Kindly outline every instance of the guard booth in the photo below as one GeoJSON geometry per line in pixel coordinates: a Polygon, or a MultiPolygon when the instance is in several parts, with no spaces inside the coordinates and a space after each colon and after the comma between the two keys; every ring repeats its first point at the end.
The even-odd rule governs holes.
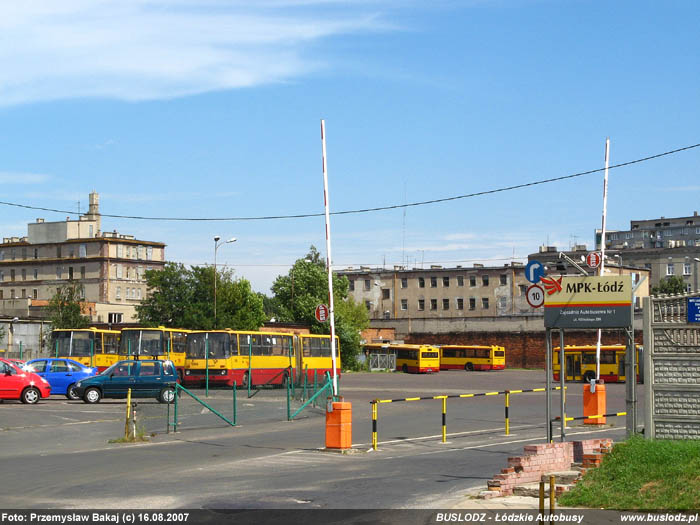
{"type": "MultiPolygon", "coordinates": [[[[553,355],[552,332],[558,329],[559,343],[560,383],[560,406],[561,440],[565,441],[565,427],[566,411],[564,391],[566,376],[575,377],[581,373],[580,355],[565,355],[565,329],[581,330],[624,329],[626,336],[625,358],[621,362],[626,378],[626,425],[628,436],[637,431],[636,406],[636,357],[633,326],[633,291],[631,275],[603,276],[563,276],[558,277],[542,277],[541,281],[546,291],[544,295],[544,323],[546,330],[546,398],[547,440],[552,441],[552,421],[551,392],[553,355]]],[[[584,416],[593,415],[590,411],[606,410],[599,395],[604,396],[604,386],[592,381],[584,387],[584,416]]],[[[600,376],[598,357],[596,378],[600,376]]]]}

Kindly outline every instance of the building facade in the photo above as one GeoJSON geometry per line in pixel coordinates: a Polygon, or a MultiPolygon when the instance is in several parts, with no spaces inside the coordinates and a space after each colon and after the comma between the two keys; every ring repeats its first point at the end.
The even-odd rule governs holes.
{"type": "Polygon", "coordinates": [[[463,267],[445,268],[434,265],[427,269],[396,266],[392,269],[362,267],[358,269],[350,268],[336,272],[348,278],[350,285],[350,296],[367,307],[370,319],[436,319],[489,317],[537,314],[528,304],[526,298],[527,287],[531,284],[526,280],[523,265],[518,262],[499,267],[487,267],[476,264],[468,268],[463,267]]]}
{"type": "Polygon", "coordinates": [[[43,317],[49,301],[60,286],[78,282],[82,287],[89,314],[93,322],[112,323],[136,322],[135,307],[147,294],[145,270],[162,269],[165,263],[165,244],[151,241],[138,240],[131,235],[102,231],[99,209],[99,195],[94,191],[90,196],[88,213],[75,219],[49,223],[40,218],[28,225],[28,235],[24,237],[4,237],[0,249],[0,316],[43,317]]]}

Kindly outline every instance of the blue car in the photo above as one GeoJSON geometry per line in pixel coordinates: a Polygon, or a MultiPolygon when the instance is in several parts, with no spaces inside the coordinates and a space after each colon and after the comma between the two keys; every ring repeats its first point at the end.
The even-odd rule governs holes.
{"type": "Polygon", "coordinates": [[[42,358],[29,361],[24,365],[25,369],[30,370],[42,377],[51,385],[51,394],[60,394],[64,395],[71,400],[78,400],[80,398],[75,391],[75,384],[81,380],[96,375],[98,371],[97,368],[93,368],[87,367],[71,359],[53,358],[42,358]]]}

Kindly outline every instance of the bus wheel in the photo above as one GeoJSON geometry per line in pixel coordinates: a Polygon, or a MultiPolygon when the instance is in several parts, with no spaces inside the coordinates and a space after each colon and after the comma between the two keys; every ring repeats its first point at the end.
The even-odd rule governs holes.
{"type": "Polygon", "coordinates": [[[405,363],[402,367],[403,374],[404,373],[408,373],[408,368],[406,364],[405,363]]]}
{"type": "Polygon", "coordinates": [[[595,373],[592,371],[588,371],[584,373],[583,378],[584,383],[590,383],[591,380],[595,378],[595,373]]]}
{"type": "Polygon", "coordinates": [[[465,364],[465,371],[472,371],[474,370],[473,363],[469,362],[465,364]]]}
{"type": "Polygon", "coordinates": [[[242,385],[243,387],[247,388],[249,384],[249,376],[248,372],[245,372],[243,376],[242,385]]]}

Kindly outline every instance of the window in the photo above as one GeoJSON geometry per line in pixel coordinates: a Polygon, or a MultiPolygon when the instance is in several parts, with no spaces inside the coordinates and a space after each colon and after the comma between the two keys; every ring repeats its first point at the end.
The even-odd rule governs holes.
{"type": "Polygon", "coordinates": [[[464,286],[464,277],[462,276],[457,276],[457,286],[460,287],[464,286]]]}
{"type": "Polygon", "coordinates": [[[507,298],[505,297],[499,297],[498,301],[500,310],[501,309],[506,309],[507,307],[507,298]]]}
{"type": "Polygon", "coordinates": [[[35,248],[34,251],[34,259],[38,259],[38,249],[35,248]]]}
{"type": "Polygon", "coordinates": [[[3,299],[4,297],[4,291],[0,289],[0,299],[3,299]]]}
{"type": "Polygon", "coordinates": [[[683,274],[684,275],[691,275],[691,264],[689,263],[684,263],[683,274]]]}
{"type": "Polygon", "coordinates": [[[4,271],[0,270],[0,282],[4,281],[4,271]]]}
{"type": "Polygon", "coordinates": [[[433,310],[437,310],[437,299],[431,299],[430,302],[430,309],[433,310]]]}
{"type": "Polygon", "coordinates": [[[682,236],[683,235],[688,235],[689,233],[689,228],[685,227],[686,228],[682,228],[680,232],[682,236]]]}
{"type": "Polygon", "coordinates": [[[10,291],[10,298],[15,299],[16,297],[15,291],[16,290],[12,289],[10,291]]]}
{"type": "Polygon", "coordinates": [[[442,309],[445,310],[449,310],[449,306],[450,300],[448,299],[443,299],[442,302],[442,309]]]}
{"type": "Polygon", "coordinates": [[[489,284],[489,276],[487,275],[483,275],[482,278],[482,282],[483,286],[488,286],[489,284]]]}
{"type": "Polygon", "coordinates": [[[354,280],[349,280],[349,291],[355,291],[354,280]]]}
{"type": "Polygon", "coordinates": [[[146,249],[146,255],[147,260],[152,260],[153,252],[153,247],[149,246],[146,249]]]}
{"type": "Polygon", "coordinates": [[[673,232],[672,230],[664,230],[663,232],[663,236],[669,237],[672,236],[673,232]]]}
{"type": "Polygon", "coordinates": [[[161,372],[160,371],[160,362],[141,362],[140,367],[139,376],[159,376],[161,372]]]}
{"type": "Polygon", "coordinates": [[[472,287],[476,287],[476,276],[472,275],[471,277],[470,275],[470,286],[472,287]]]}
{"type": "Polygon", "coordinates": [[[695,234],[696,234],[700,235],[700,227],[696,227],[695,230],[695,234]]]}
{"type": "Polygon", "coordinates": [[[68,270],[68,279],[72,281],[74,276],[73,267],[69,267],[68,270]]]}
{"type": "Polygon", "coordinates": [[[118,286],[116,288],[116,297],[117,299],[121,299],[121,288],[122,287],[118,286]]]}
{"type": "Polygon", "coordinates": [[[456,306],[457,310],[464,310],[464,302],[463,298],[457,298],[456,301],[456,306]]]}
{"type": "Polygon", "coordinates": [[[54,361],[51,366],[51,372],[60,372],[65,373],[69,372],[69,368],[67,362],[62,360],[57,360],[59,361],[54,361]]]}
{"type": "Polygon", "coordinates": [[[80,244],[79,249],[79,255],[81,258],[85,258],[87,255],[87,245],[85,244],[80,244]]]}
{"type": "Polygon", "coordinates": [[[61,257],[61,246],[57,246],[56,249],[56,257],[59,258],[61,257]]]}
{"type": "Polygon", "coordinates": [[[436,288],[437,286],[437,277],[432,276],[431,278],[430,276],[430,284],[431,288],[436,288]]]}
{"type": "Polygon", "coordinates": [[[448,277],[443,277],[443,287],[449,287],[450,285],[450,278],[448,277]]]}
{"type": "Polygon", "coordinates": [[[674,263],[668,263],[667,266],[666,274],[667,276],[671,276],[674,275],[674,263]]]}
{"type": "Polygon", "coordinates": [[[419,299],[418,302],[418,310],[420,311],[424,311],[425,309],[425,300],[423,299],[419,299]]]}
{"type": "Polygon", "coordinates": [[[690,293],[691,291],[692,293],[692,287],[690,283],[686,284],[686,292],[690,293]]]}
{"type": "Polygon", "coordinates": [[[484,309],[488,309],[489,307],[489,298],[482,298],[482,308],[484,309]]]}
{"type": "Polygon", "coordinates": [[[116,247],[117,257],[122,257],[123,255],[123,246],[121,245],[117,245],[116,247]]]}
{"type": "Polygon", "coordinates": [[[418,280],[419,284],[419,288],[425,288],[425,279],[423,277],[419,277],[418,280]]]}
{"type": "Polygon", "coordinates": [[[26,298],[26,289],[21,289],[21,298],[26,298]]]}
{"type": "Polygon", "coordinates": [[[500,277],[500,285],[506,285],[507,283],[507,275],[505,274],[501,274],[500,277]]]}
{"type": "Polygon", "coordinates": [[[33,271],[34,279],[37,280],[38,278],[38,270],[36,267],[33,271]]]}
{"type": "Polygon", "coordinates": [[[390,289],[386,288],[385,288],[383,289],[382,290],[382,299],[389,299],[390,297],[390,289]]]}
{"type": "Polygon", "coordinates": [[[2,250],[0,250],[0,260],[4,260],[4,255],[6,253],[2,250]]]}
{"type": "Polygon", "coordinates": [[[368,311],[371,309],[371,302],[369,300],[365,300],[365,305],[368,311]]]}
{"type": "Polygon", "coordinates": [[[81,279],[85,279],[86,275],[86,268],[85,266],[81,266],[80,269],[81,279]]]}
{"type": "Polygon", "coordinates": [[[109,313],[108,316],[108,321],[110,324],[121,323],[122,323],[123,315],[122,313],[109,313]]]}
{"type": "Polygon", "coordinates": [[[27,259],[27,248],[25,247],[24,246],[21,250],[21,258],[23,259],[27,259]]]}
{"type": "Polygon", "coordinates": [[[27,277],[26,270],[27,269],[22,269],[21,271],[22,275],[22,279],[23,281],[26,280],[26,275],[27,277]]]}
{"type": "Polygon", "coordinates": [[[633,237],[633,233],[631,232],[626,232],[625,235],[625,239],[632,239],[633,237]]]}
{"type": "Polygon", "coordinates": [[[137,299],[139,299],[139,301],[142,297],[142,292],[140,288],[137,291],[137,299]]]}
{"type": "Polygon", "coordinates": [[[33,299],[38,299],[38,289],[34,288],[33,291],[33,299]]]}
{"type": "Polygon", "coordinates": [[[407,310],[408,304],[408,300],[406,299],[401,299],[401,310],[407,310]]]}
{"type": "Polygon", "coordinates": [[[62,268],[61,266],[57,266],[56,269],[56,275],[57,279],[61,279],[62,277],[62,268]]]}
{"type": "Polygon", "coordinates": [[[400,283],[401,288],[407,288],[408,286],[407,281],[409,280],[406,278],[401,278],[401,285],[400,283]]]}
{"type": "Polygon", "coordinates": [[[369,291],[371,287],[370,284],[370,279],[365,279],[364,282],[364,289],[365,291],[369,291]]]}
{"type": "Polygon", "coordinates": [[[11,269],[10,272],[10,279],[11,281],[15,281],[15,269],[11,269]]]}
{"type": "Polygon", "coordinates": [[[476,298],[470,298],[469,301],[469,310],[475,310],[476,306],[476,298]]]}
{"type": "Polygon", "coordinates": [[[520,284],[519,287],[520,296],[522,296],[526,295],[527,291],[527,287],[528,286],[520,284]]]}
{"type": "Polygon", "coordinates": [[[123,274],[123,268],[121,264],[117,264],[119,265],[116,265],[116,277],[118,278],[122,278],[123,274]]]}

